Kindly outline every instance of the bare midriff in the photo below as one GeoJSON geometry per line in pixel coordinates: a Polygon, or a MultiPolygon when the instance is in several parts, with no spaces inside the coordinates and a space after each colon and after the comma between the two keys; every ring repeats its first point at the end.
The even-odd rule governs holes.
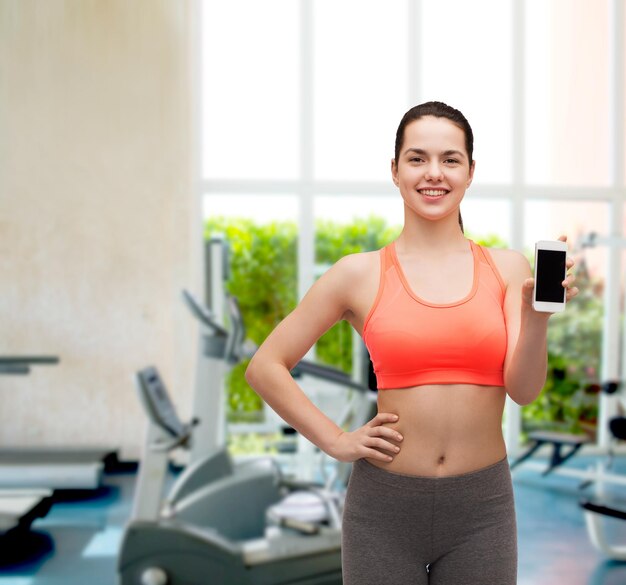
{"type": "Polygon", "coordinates": [[[408,475],[437,477],[462,474],[480,469],[496,463],[506,456],[506,448],[502,432],[502,418],[506,395],[504,387],[483,386],[464,384],[448,384],[444,385],[427,385],[395,389],[383,389],[378,391],[378,412],[398,414],[398,422],[383,425],[399,432],[403,437],[402,442],[384,438],[401,448],[397,455],[381,449],[376,449],[394,457],[392,462],[387,462],[367,457],[367,461],[376,466],[389,471],[408,475]]]}

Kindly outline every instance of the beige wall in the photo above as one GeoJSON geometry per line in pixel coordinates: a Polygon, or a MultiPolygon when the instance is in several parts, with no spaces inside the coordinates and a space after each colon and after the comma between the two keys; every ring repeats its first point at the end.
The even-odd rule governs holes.
{"type": "Polygon", "coordinates": [[[0,377],[0,445],[110,444],[122,447],[124,457],[137,457],[145,425],[134,391],[132,375],[138,368],[155,363],[164,373],[185,415],[193,377],[196,332],[179,299],[181,287],[198,287],[200,233],[192,180],[191,0],[0,0],[0,322],[0,354],[47,353],[61,356],[59,367],[38,367],[29,377],[5,376],[0,377]]]}

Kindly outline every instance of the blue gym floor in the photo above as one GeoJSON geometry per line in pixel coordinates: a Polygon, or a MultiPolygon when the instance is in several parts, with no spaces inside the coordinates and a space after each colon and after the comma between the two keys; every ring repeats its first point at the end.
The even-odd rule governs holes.
{"type": "MultiPolygon", "coordinates": [[[[33,526],[33,537],[31,543],[15,543],[14,549],[4,540],[0,540],[0,585],[113,585],[116,581],[116,555],[125,522],[130,512],[135,480],[134,473],[106,476],[106,487],[100,494],[55,503],[46,518],[37,520],[33,526]],[[30,545],[38,545],[41,554],[20,564],[10,564],[18,556],[26,556],[30,545]]],[[[582,492],[578,490],[579,480],[554,474],[542,478],[539,471],[523,464],[513,472],[519,532],[519,585],[626,585],[626,563],[607,562],[592,548],[587,535],[582,511],[577,504],[582,495],[592,496],[599,487],[591,487],[582,492]]],[[[607,527],[614,538],[626,544],[626,521],[608,519],[607,527]]],[[[585,469],[594,462],[594,458],[579,456],[564,465],[569,468],[578,467],[585,469]]],[[[626,506],[626,486],[610,486],[611,495],[626,506]]],[[[615,471],[626,475],[626,459],[620,458],[615,466],[615,471]]]]}

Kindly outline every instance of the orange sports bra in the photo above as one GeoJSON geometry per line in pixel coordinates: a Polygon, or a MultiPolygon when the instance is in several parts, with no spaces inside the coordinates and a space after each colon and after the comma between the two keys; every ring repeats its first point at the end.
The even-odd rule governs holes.
{"type": "Polygon", "coordinates": [[[473,256],[473,287],[466,297],[456,302],[445,304],[435,304],[421,299],[411,290],[398,260],[394,241],[380,249],[380,277],[378,293],[363,325],[363,339],[370,353],[379,389],[401,388],[429,384],[448,384],[461,383],[494,386],[504,386],[503,366],[507,345],[507,334],[503,310],[505,285],[488,251],[468,239],[473,256]]]}

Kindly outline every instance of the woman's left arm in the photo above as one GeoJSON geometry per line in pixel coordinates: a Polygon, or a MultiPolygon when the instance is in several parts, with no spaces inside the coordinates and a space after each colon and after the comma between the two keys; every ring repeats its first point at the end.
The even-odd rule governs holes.
{"type": "MultiPolygon", "coordinates": [[[[534,286],[534,281],[528,260],[519,252],[508,252],[503,270],[507,286],[504,307],[507,331],[507,351],[504,364],[504,382],[507,393],[515,402],[521,405],[529,404],[536,399],[545,384],[547,372],[547,328],[551,313],[547,313],[535,311],[532,306],[532,297],[534,286]]],[[[566,290],[566,302],[578,294],[578,289],[572,286],[576,278],[570,273],[562,283],[566,290]]],[[[571,269],[574,264],[573,259],[567,258],[567,270],[571,269]]],[[[559,240],[566,241],[566,236],[560,236],[559,240]]]]}

